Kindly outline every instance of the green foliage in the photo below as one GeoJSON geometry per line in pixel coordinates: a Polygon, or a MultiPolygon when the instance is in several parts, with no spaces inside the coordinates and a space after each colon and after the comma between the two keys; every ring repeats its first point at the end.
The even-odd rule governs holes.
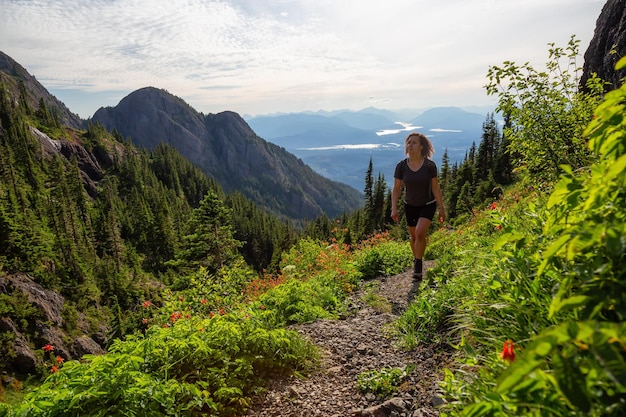
{"type": "Polygon", "coordinates": [[[506,135],[501,135],[493,114],[488,114],[483,126],[483,133],[478,148],[473,144],[466,156],[460,165],[456,164],[450,168],[446,151],[442,160],[442,165],[439,176],[439,181],[442,191],[447,218],[454,223],[460,224],[464,222],[467,215],[473,215],[475,208],[481,208],[490,202],[497,200],[502,192],[501,188],[513,182],[513,170],[509,146],[509,140],[506,135]]]}
{"type": "MultiPolygon", "coordinates": [[[[445,267],[431,271],[443,285],[440,291],[449,293],[451,342],[459,349],[459,368],[447,372],[443,386],[450,396],[445,415],[481,416],[486,415],[622,415],[626,410],[626,328],[623,323],[626,308],[624,296],[626,284],[623,265],[625,260],[626,166],[626,126],[623,121],[626,86],[609,93],[595,111],[593,119],[582,132],[590,147],[582,155],[592,155],[587,159],[576,159],[574,166],[564,165],[559,166],[560,178],[547,196],[542,190],[529,188],[523,183],[505,193],[503,198],[489,210],[479,213],[456,232],[440,231],[446,238],[435,238],[430,250],[445,257],[445,267]],[[497,353],[505,340],[514,340],[517,353],[512,363],[509,352],[497,353]],[[470,291],[460,294],[450,293],[450,287],[466,287],[470,291]]],[[[438,318],[441,309],[435,306],[426,321],[438,318]]],[[[622,59],[617,68],[626,67],[626,59],[622,59]]],[[[413,322],[423,321],[425,317],[416,317],[413,322]]]]}
{"type": "Polygon", "coordinates": [[[364,294],[362,297],[363,301],[369,306],[377,311],[385,313],[392,313],[393,307],[391,303],[385,298],[381,296],[377,293],[380,287],[381,286],[371,282],[364,285],[364,294]]]}
{"type": "Polygon", "coordinates": [[[395,368],[384,368],[380,370],[371,370],[365,371],[357,375],[357,386],[359,390],[365,393],[369,392],[384,398],[390,396],[396,392],[406,377],[412,373],[415,367],[414,365],[408,365],[405,369],[395,368]]]}
{"type": "Polygon", "coordinates": [[[344,296],[338,281],[325,275],[319,275],[305,281],[291,279],[259,297],[259,303],[271,311],[271,317],[275,325],[280,326],[297,323],[309,322],[319,318],[336,319],[339,313],[343,311],[343,302],[344,296]]]}
{"type": "Polygon", "coordinates": [[[549,55],[545,71],[538,70],[527,63],[521,66],[509,61],[504,62],[502,66],[491,66],[487,75],[489,82],[486,88],[489,95],[498,95],[499,103],[498,110],[508,117],[511,123],[504,133],[510,138],[509,152],[520,159],[517,162],[518,168],[525,167],[536,178],[555,179],[560,173],[560,165],[567,164],[576,169],[587,165],[590,161],[590,154],[585,146],[583,131],[600,99],[603,87],[597,78],[592,78],[587,85],[589,93],[579,92],[578,85],[581,69],[577,63],[579,45],[580,41],[572,37],[566,48],[558,47],[550,43],[549,55]]]}
{"type": "Polygon", "coordinates": [[[315,351],[294,332],[280,329],[271,330],[260,326],[261,322],[248,315],[216,315],[211,319],[194,318],[177,320],[171,327],[163,328],[152,326],[145,335],[130,336],[125,342],[117,341],[106,355],[86,356],[83,362],[72,361],[66,363],[18,406],[9,415],[96,415],[139,415],[146,416],[177,415],[192,416],[197,415],[222,416],[240,414],[249,404],[249,396],[260,388],[264,376],[277,374],[288,369],[301,369],[316,360],[315,351]]]}
{"type": "Polygon", "coordinates": [[[388,276],[400,273],[408,269],[412,264],[412,253],[409,245],[406,241],[402,241],[388,240],[390,241],[375,240],[366,242],[362,244],[362,248],[355,257],[356,268],[361,274],[363,279],[370,279],[381,276],[388,276]]]}

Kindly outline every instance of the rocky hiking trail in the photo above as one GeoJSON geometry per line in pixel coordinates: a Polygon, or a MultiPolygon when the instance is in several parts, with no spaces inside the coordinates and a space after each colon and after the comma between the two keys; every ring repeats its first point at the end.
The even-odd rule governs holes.
{"type": "MultiPolygon", "coordinates": [[[[320,320],[291,327],[319,346],[322,358],[320,369],[304,377],[291,377],[274,381],[262,396],[254,399],[247,416],[268,417],[290,416],[297,417],[321,416],[326,417],[376,417],[389,416],[422,417],[438,416],[437,406],[443,403],[438,383],[443,378],[443,369],[453,361],[451,354],[431,345],[420,346],[410,351],[400,349],[389,334],[388,325],[403,312],[414,295],[418,285],[413,284],[411,270],[397,275],[362,282],[360,289],[351,296],[351,311],[341,320],[320,320]],[[415,367],[404,380],[398,392],[387,398],[378,398],[370,393],[362,393],[357,386],[357,375],[365,371],[392,368],[406,369],[407,365],[415,367]],[[392,306],[391,312],[373,308],[362,299],[372,289],[392,306]]],[[[432,266],[432,262],[424,262],[424,272],[432,266]]]]}

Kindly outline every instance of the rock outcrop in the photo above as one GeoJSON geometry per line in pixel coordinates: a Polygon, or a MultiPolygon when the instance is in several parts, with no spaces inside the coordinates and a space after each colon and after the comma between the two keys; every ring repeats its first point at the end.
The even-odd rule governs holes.
{"type": "Polygon", "coordinates": [[[53,355],[59,356],[65,360],[81,358],[84,354],[104,354],[104,346],[97,343],[95,339],[102,340],[103,329],[99,328],[92,330],[85,326],[79,326],[73,333],[82,333],[77,336],[72,336],[66,330],[68,326],[63,316],[65,304],[65,299],[57,293],[43,288],[27,275],[21,274],[0,276],[0,294],[12,300],[12,304],[4,304],[6,309],[14,310],[14,314],[8,314],[0,319],[0,332],[11,341],[7,344],[0,345],[5,352],[0,352],[1,357],[11,359],[5,370],[19,374],[36,374],[44,364],[46,356],[36,353],[48,344],[54,348],[53,355]]]}
{"type": "Polygon", "coordinates": [[[604,90],[608,91],[621,87],[623,79],[626,75],[626,70],[615,71],[615,65],[620,58],[626,56],[626,0],[608,0],[596,22],[594,34],[589,46],[584,55],[584,61],[583,72],[580,83],[583,87],[594,72],[603,80],[609,82],[604,90]]]}

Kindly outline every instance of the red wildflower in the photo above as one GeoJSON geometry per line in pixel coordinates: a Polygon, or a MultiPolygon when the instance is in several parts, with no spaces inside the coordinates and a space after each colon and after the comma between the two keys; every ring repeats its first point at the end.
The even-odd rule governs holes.
{"type": "Polygon", "coordinates": [[[145,301],[142,303],[142,307],[147,308],[151,307],[151,305],[152,305],[150,301],[145,301]]]}
{"type": "Polygon", "coordinates": [[[206,299],[202,299],[201,302],[201,304],[206,304],[207,302],[207,300],[206,299]]]}
{"type": "Polygon", "coordinates": [[[515,359],[514,344],[512,340],[510,339],[504,342],[502,351],[500,355],[503,360],[513,362],[515,359]]]}
{"type": "Polygon", "coordinates": [[[64,362],[64,359],[60,356],[56,356],[56,359],[55,357],[57,364],[60,364],[64,362]]]}
{"type": "Polygon", "coordinates": [[[491,205],[491,210],[495,210],[497,207],[496,201],[495,203],[494,201],[491,205]]]}
{"type": "Polygon", "coordinates": [[[146,325],[148,323],[148,319],[146,318],[142,318],[142,324],[146,325]]]}
{"type": "Polygon", "coordinates": [[[182,318],[183,316],[181,312],[175,312],[170,315],[170,321],[173,323],[175,323],[177,320],[182,318]]]}
{"type": "Polygon", "coordinates": [[[55,365],[53,366],[52,366],[50,371],[52,372],[50,373],[54,373],[58,371],[59,367],[55,365]]]}
{"type": "Polygon", "coordinates": [[[54,347],[50,344],[46,344],[42,349],[46,352],[52,352],[54,349],[54,347]]]}

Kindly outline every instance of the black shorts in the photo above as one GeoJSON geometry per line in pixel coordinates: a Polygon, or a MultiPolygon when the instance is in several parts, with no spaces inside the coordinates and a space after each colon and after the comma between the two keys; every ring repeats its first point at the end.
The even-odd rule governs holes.
{"type": "Polygon", "coordinates": [[[435,202],[422,206],[412,206],[405,204],[405,214],[407,226],[412,227],[416,226],[419,218],[426,218],[431,221],[433,220],[436,211],[437,205],[435,202]]]}

